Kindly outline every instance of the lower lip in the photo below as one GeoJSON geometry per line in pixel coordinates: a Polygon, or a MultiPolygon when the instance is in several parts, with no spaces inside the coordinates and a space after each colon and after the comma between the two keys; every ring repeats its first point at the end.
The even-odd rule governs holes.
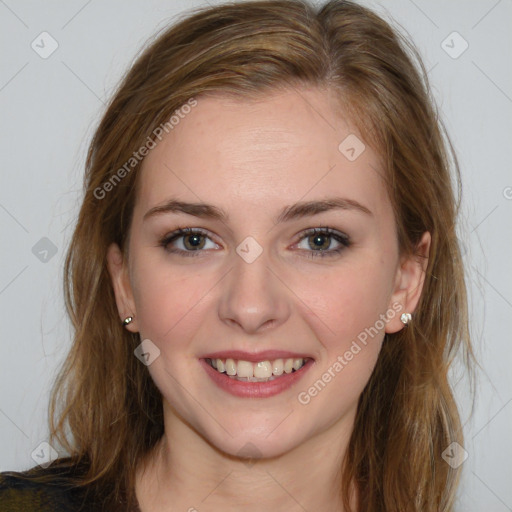
{"type": "Polygon", "coordinates": [[[204,359],[199,359],[206,372],[219,387],[237,397],[250,398],[267,398],[278,394],[288,389],[298,382],[309,369],[313,365],[314,361],[310,359],[298,370],[287,374],[285,373],[272,381],[262,382],[255,382],[241,381],[231,378],[225,373],[220,373],[215,369],[204,359]]]}

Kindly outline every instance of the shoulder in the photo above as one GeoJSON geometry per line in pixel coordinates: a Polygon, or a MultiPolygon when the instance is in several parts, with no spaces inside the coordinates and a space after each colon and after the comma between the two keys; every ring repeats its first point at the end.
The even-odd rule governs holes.
{"type": "Polygon", "coordinates": [[[85,499],[84,489],[73,485],[71,479],[77,476],[77,468],[69,465],[54,464],[45,469],[37,466],[25,471],[12,471],[0,472],[0,512],[51,512],[87,512],[91,510],[85,499]]]}

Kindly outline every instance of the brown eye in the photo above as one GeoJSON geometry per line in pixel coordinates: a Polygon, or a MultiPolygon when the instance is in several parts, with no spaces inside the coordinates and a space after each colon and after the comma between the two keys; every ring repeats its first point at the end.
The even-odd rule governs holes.
{"type": "Polygon", "coordinates": [[[303,249],[309,252],[308,257],[314,257],[318,256],[323,257],[336,255],[340,253],[351,245],[349,237],[343,233],[327,228],[314,228],[303,233],[301,241],[298,245],[299,249],[303,249]],[[300,247],[300,243],[304,243],[302,241],[306,242],[307,247],[300,247]],[[332,248],[333,242],[334,240],[334,248],[332,248]]]}
{"type": "Polygon", "coordinates": [[[202,249],[205,244],[204,235],[195,233],[183,236],[184,246],[188,249],[193,250],[202,249]]]}
{"type": "Polygon", "coordinates": [[[308,242],[311,248],[321,250],[327,250],[331,244],[331,238],[329,235],[321,234],[315,234],[308,237],[308,242]]]}
{"type": "Polygon", "coordinates": [[[198,229],[186,228],[181,228],[164,237],[159,243],[166,251],[186,256],[196,256],[203,252],[203,249],[207,249],[218,248],[218,245],[213,242],[206,232],[198,229]],[[209,240],[213,247],[205,247],[209,240]]]}

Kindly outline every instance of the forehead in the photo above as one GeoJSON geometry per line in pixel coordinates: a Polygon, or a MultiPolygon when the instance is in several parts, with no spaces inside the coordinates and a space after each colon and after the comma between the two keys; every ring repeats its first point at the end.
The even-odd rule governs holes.
{"type": "Polygon", "coordinates": [[[357,131],[343,114],[333,91],[315,88],[278,91],[253,99],[236,98],[220,95],[199,96],[196,104],[147,155],[142,166],[138,192],[137,205],[146,209],[164,202],[171,196],[188,201],[203,201],[220,205],[225,209],[243,208],[246,213],[253,208],[260,213],[263,206],[274,209],[284,204],[339,194],[371,206],[374,212],[386,207],[386,196],[378,155],[364,141],[364,136],[357,131]]]}

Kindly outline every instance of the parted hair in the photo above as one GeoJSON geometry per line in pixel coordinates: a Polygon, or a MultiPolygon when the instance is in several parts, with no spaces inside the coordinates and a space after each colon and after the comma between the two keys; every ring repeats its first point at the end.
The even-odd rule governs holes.
{"type": "Polygon", "coordinates": [[[91,141],[85,165],[84,194],[65,262],[64,277],[65,300],[74,331],[73,344],[54,382],[49,407],[50,444],[66,451],[69,456],[54,462],[54,467],[83,463],[86,469],[75,484],[97,490],[107,510],[127,510],[134,502],[135,471],[163,435],[162,397],[145,366],[133,355],[141,337],[122,328],[106,261],[107,248],[113,241],[126,250],[140,166],[138,161],[104,194],[99,192],[148,140],[156,140],[154,131],[192,98],[199,102],[202,95],[219,93],[250,99],[276,90],[311,86],[333,90],[344,112],[381,159],[384,180],[395,216],[400,254],[413,256],[423,232],[429,231],[432,238],[422,295],[409,327],[385,336],[375,368],[359,399],[355,424],[340,472],[339,492],[347,512],[443,512],[452,511],[461,470],[446,463],[441,454],[454,440],[463,446],[462,423],[448,375],[452,361],[460,353],[470,374],[474,358],[469,333],[465,273],[456,231],[462,181],[456,155],[436,106],[421,57],[408,37],[374,12],[352,1],[333,0],[319,6],[300,0],[255,0],[204,7],[187,12],[157,34],[137,57],[113,95],[91,141]],[[352,484],[358,488],[357,511],[349,507],[352,484]]]}

